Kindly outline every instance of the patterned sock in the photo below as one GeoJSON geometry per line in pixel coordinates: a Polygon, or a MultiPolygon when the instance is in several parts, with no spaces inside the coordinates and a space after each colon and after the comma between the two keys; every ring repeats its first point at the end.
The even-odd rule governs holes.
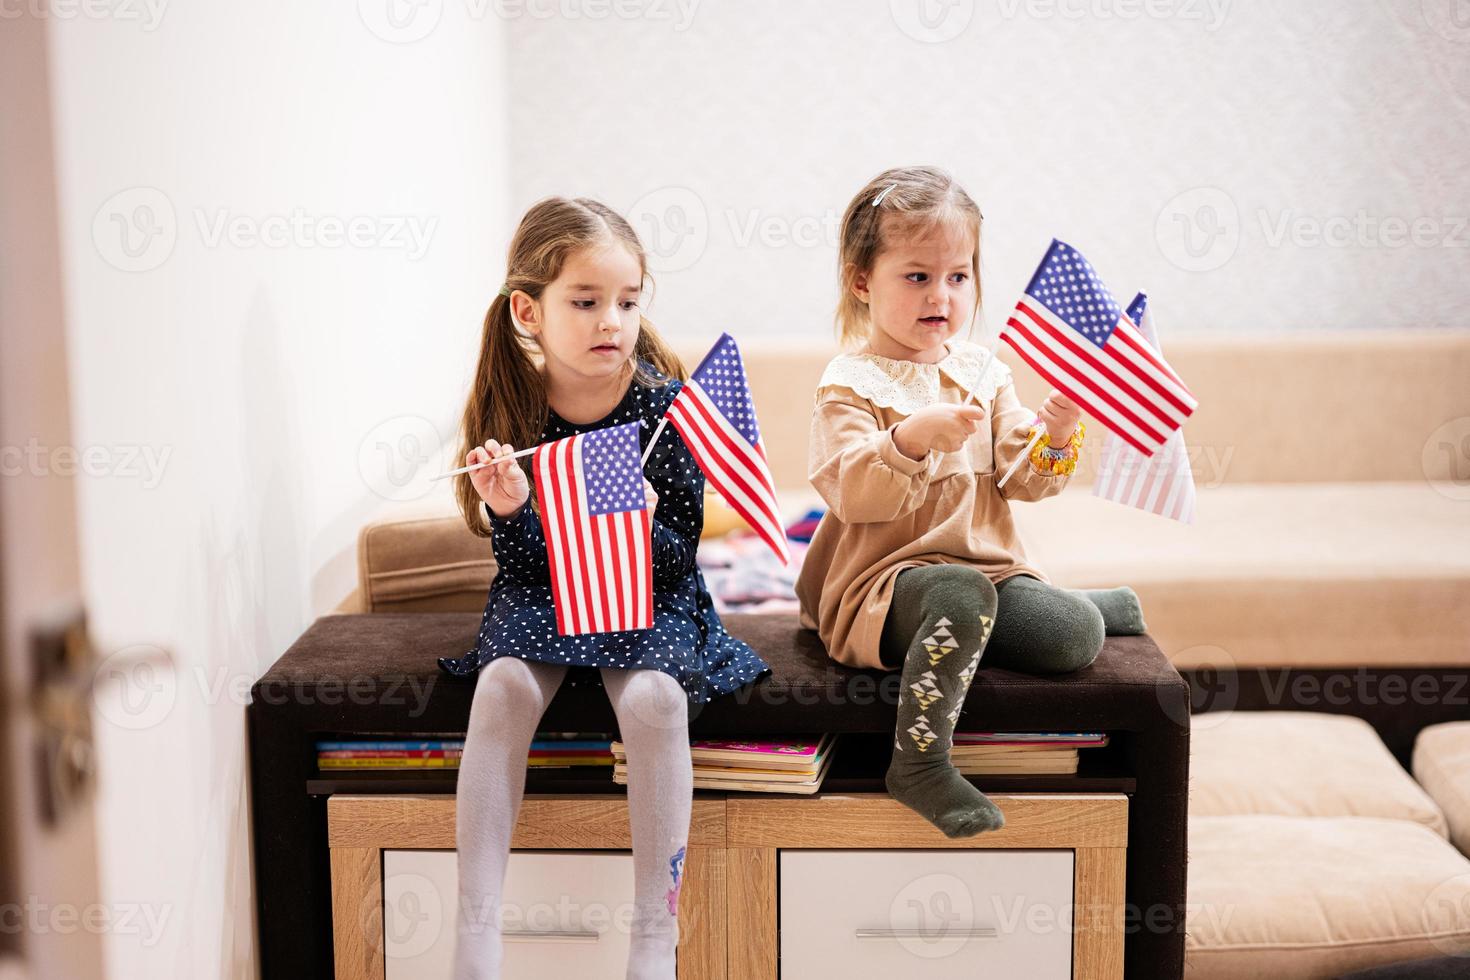
{"type": "MultiPolygon", "coordinates": [[[[902,630],[905,620],[921,617],[903,661],[893,756],[885,776],[885,786],[895,798],[930,821],[950,838],[962,838],[1004,826],[1001,809],[957,771],[949,758],[953,732],[994,623],[993,615],[980,614],[967,623],[956,622],[943,613],[977,605],[973,579],[952,575],[946,580],[911,578],[905,589],[895,585],[895,628],[902,630]],[[944,601],[945,593],[957,589],[970,592],[963,601],[944,601]],[[914,601],[914,586],[924,589],[921,601],[914,601]]],[[[989,589],[990,610],[994,611],[994,589],[989,589]]],[[[905,571],[897,577],[900,584],[913,572],[905,571]]]]}

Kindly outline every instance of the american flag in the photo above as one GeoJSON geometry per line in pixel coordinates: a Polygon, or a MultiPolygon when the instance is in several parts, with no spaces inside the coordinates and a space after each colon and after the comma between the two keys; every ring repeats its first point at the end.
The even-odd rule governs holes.
{"type": "Polygon", "coordinates": [[[790,556],[757,419],[740,352],[733,338],[724,332],[673,400],[667,414],[711,484],[785,564],[789,564],[790,556]]]}
{"type": "Polygon", "coordinates": [[[1145,339],[1115,300],[1087,260],[1071,246],[1054,239],[1000,335],[1040,375],[1144,456],[1152,456],[1195,409],[1198,404],[1183,382],[1145,339]]]}
{"type": "Polygon", "coordinates": [[[541,510],[541,522],[547,544],[558,633],[563,636],[651,628],[653,622],[651,543],[651,523],[644,491],[637,421],[543,443],[534,454],[533,467],[541,510]]]}
{"type": "MultiPolygon", "coordinates": [[[[1188,524],[1194,521],[1196,490],[1182,432],[1180,428],[1170,434],[1163,447],[1151,457],[1144,456],[1116,435],[1111,434],[1104,446],[1099,472],[1092,489],[1093,495],[1188,524]]],[[[1162,352],[1146,295],[1140,291],[1128,308],[1128,315],[1154,350],[1162,352]]]]}

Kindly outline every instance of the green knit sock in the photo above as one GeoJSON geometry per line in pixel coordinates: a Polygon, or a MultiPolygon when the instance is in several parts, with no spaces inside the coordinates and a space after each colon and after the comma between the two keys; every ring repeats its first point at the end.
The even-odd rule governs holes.
{"type": "Polygon", "coordinates": [[[1103,616],[1106,635],[1111,636],[1144,634],[1147,628],[1143,618],[1141,604],[1134,590],[1126,586],[1109,589],[1080,589],[1066,590],[1077,593],[1095,605],[1103,616]]]}
{"type": "Polygon", "coordinates": [[[994,623],[995,590],[981,572],[964,566],[943,565],[902,571],[895,582],[894,603],[884,630],[884,643],[891,661],[902,635],[911,638],[903,658],[893,757],[884,778],[888,791],[902,803],[923,816],[950,838],[968,837],[1004,825],[1001,809],[957,771],[949,757],[955,725],[994,623]]]}

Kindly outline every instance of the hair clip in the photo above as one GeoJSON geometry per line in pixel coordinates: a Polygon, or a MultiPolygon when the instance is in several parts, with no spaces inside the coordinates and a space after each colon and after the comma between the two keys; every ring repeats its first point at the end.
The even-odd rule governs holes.
{"type": "Polygon", "coordinates": [[[882,201],[892,190],[898,186],[897,182],[891,184],[885,189],[872,201],[872,206],[877,207],[882,201]]]}

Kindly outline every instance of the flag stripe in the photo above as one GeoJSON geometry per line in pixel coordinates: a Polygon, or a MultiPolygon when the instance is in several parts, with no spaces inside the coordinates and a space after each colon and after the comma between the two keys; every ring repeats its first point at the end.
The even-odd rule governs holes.
{"type": "Polygon", "coordinates": [[[575,492],[573,497],[575,518],[574,526],[579,554],[576,566],[579,570],[583,591],[581,599],[585,619],[593,632],[603,632],[607,630],[595,580],[601,576],[598,567],[599,558],[592,538],[591,517],[588,511],[588,490],[585,477],[585,461],[583,455],[585,433],[574,437],[575,454],[572,460],[572,471],[575,484],[575,492]]]}
{"type": "Polygon", "coordinates": [[[1163,398],[1171,403],[1182,418],[1187,418],[1197,406],[1197,401],[1169,367],[1160,363],[1153,355],[1145,351],[1148,343],[1131,323],[1125,317],[1114,334],[1122,343],[1109,344],[1109,353],[1118,361],[1128,361],[1130,370],[1152,387],[1163,398]]]}
{"type": "Polygon", "coordinates": [[[758,447],[751,447],[739,433],[730,428],[728,422],[713,405],[708,396],[696,382],[691,381],[681,392],[690,391],[690,397],[684,399],[683,407],[692,413],[697,413],[707,428],[719,438],[725,447],[737,460],[747,463],[743,473],[757,489],[746,486],[742,488],[755,497],[763,489],[768,496],[774,494],[769,475],[764,465],[754,465],[759,454],[759,464],[764,464],[765,460],[758,447]]]}
{"type": "Polygon", "coordinates": [[[1193,399],[1183,381],[1172,369],[1154,350],[1148,338],[1144,335],[1141,325],[1134,323],[1125,313],[1121,322],[1129,327],[1122,335],[1129,345],[1140,357],[1148,362],[1158,373],[1172,382],[1182,393],[1186,400],[1193,402],[1193,399]]]}
{"type": "Polygon", "coordinates": [[[591,525],[597,558],[601,565],[597,592],[604,619],[606,631],[615,631],[621,629],[621,618],[618,614],[617,596],[612,593],[610,588],[616,581],[614,570],[610,537],[612,532],[611,523],[615,518],[608,515],[597,515],[592,518],[591,525]]]}
{"type": "Polygon", "coordinates": [[[583,436],[576,435],[567,440],[562,450],[563,457],[557,470],[562,490],[562,516],[572,579],[572,589],[576,597],[572,604],[572,620],[579,632],[588,632],[592,627],[592,620],[588,613],[587,590],[587,550],[582,543],[582,523],[578,519],[578,512],[582,507],[582,487],[576,471],[576,451],[583,436]]]}
{"type": "Polygon", "coordinates": [[[1053,314],[1043,306],[1029,304],[1024,297],[1016,309],[1028,316],[1037,326],[1032,331],[1039,339],[1058,351],[1062,363],[1068,367],[1078,369],[1075,373],[1087,375],[1097,388],[1104,388],[1126,403],[1129,409],[1153,418],[1139,418],[1140,424],[1153,428],[1156,424],[1163,430],[1158,436],[1160,443],[1170,430],[1183,422],[1142,390],[1132,366],[1118,362],[1105,350],[1101,350],[1085,340],[1079,342],[1074,331],[1055,319],[1053,314]],[[1128,376],[1121,375],[1114,367],[1122,368],[1128,376]]]}
{"type": "Polygon", "coordinates": [[[1063,379],[1075,389],[1086,391],[1094,404],[1102,403],[1105,407],[1101,412],[1088,407],[1090,413],[1114,426],[1125,422],[1142,446],[1156,447],[1166,438],[1119,398],[1120,394],[1103,380],[1090,374],[1084,367],[1069,360],[1064,349],[1059,350],[1046,334],[1014,317],[1007,324],[1011,329],[1002,332],[1002,337],[1023,337],[1050,368],[1042,371],[1043,376],[1055,383],[1063,379]]]}
{"type": "Polygon", "coordinates": [[[633,536],[637,557],[635,566],[642,591],[643,601],[643,622],[651,628],[654,614],[653,605],[652,562],[649,552],[651,540],[651,514],[645,509],[639,512],[638,521],[640,525],[638,533],[633,536]]]}
{"type": "Polygon", "coordinates": [[[568,571],[570,559],[565,536],[565,521],[561,518],[562,503],[556,474],[555,455],[560,446],[557,442],[539,448],[536,456],[538,463],[538,493],[542,507],[543,532],[552,554],[553,570],[554,603],[558,624],[558,632],[564,636],[576,630],[569,614],[572,597],[568,571]]]}
{"type": "MultiPolygon", "coordinates": [[[[1115,434],[1105,444],[1101,468],[1093,487],[1093,495],[1185,523],[1193,521],[1195,489],[1182,428],[1175,428],[1159,450],[1151,458],[1140,455],[1115,434]]],[[[1181,394],[1191,412],[1197,403],[1159,356],[1155,355],[1157,341],[1145,294],[1139,294],[1130,306],[1139,316],[1136,326],[1126,316],[1114,334],[1121,341],[1116,345],[1118,354],[1163,370],[1158,376],[1161,383],[1181,394]]]]}
{"type": "Polygon", "coordinates": [[[733,448],[727,453],[721,453],[721,434],[706,421],[705,417],[690,409],[692,402],[671,406],[670,416],[691,450],[703,463],[712,482],[748,523],[770,543],[769,509],[761,505],[759,491],[751,489],[750,482],[759,482],[759,477],[750,470],[746,457],[733,448]]]}
{"type": "Polygon", "coordinates": [[[1070,375],[1060,371],[1052,362],[1051,356],[1041,350],[1024,330],[1016,319],[1012,318],[1007,324],[1017,326],[1016,330],[1003,330],[1001,336],[1029,365],[1088,413],[1104,422],[1114,432],[1146,456],[1153,451],[1142,431],[1126,418],[1120,417],[1117,413],[1098,409],[1092,399],[1080,393],[1079,386],[1070,375]]]}
{"type": "MultiPolygon", "coordinates": [[[[636,622],[638,617],[635,613],[633,602],[633,576],[626,574],[620,574],[615,581],[618,588],[618,603],[622,622],[630,625],[636,622]]],[[[631,519],[627,511],[617,515],[614,521],[615,549],[620,561],[627,561],[630,556],[631,536],[631,519]]]]}
{"type": "MultiPolygon", "coordinates": [[[[720,424],[723,417],[716,412],[712,419],[696,394],[687,386],[676,397],[667,414],[720,493],[762,539],[780,555],[787,554],[784,529],[766,501],[774,498],[769,479],[753,469],[751,454],[744,452],[720,424]],[[751,481],[760,484],[765,496],[750,487],[751,481]],[[691,391],[690,398],[684,398],[684,391],[691,391]]],[[[764,457],[756,457],[763,464],[764,457]]]]}

